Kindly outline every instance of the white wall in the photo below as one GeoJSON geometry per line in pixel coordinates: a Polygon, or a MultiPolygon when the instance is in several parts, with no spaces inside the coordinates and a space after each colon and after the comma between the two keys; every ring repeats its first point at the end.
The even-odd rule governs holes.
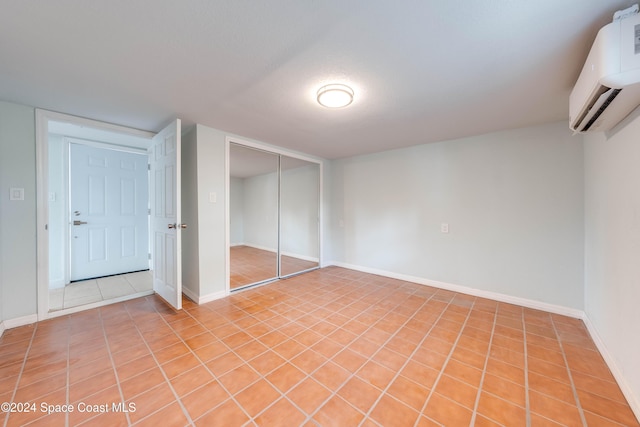
{"type": "Polygon", "coordinates": [[[231,177],[230,180],[229,198],[230,208],[230,245],[232,246],[244,244],[245,241],[244,236],[244,179],[231,177]]]}
{"type": "Polygon", "coordinates": [[[226,174],[226,133],[201,125],[196,125],[197,155],[197,181],[198,239],[200,269],[199,282],[200,297],[209,298],[223,296],[226,292],[226,252],[226,174]],[[212,203],[210,199],[210,193],[216,193],[216,202],[212,203]]]}
{"type": "MultiPolygon", "coordinates": [[[[277,251],[278,239],[278,178],[276,172],[249,177],[244,179],[243,200],[243,235],[245,244],[274,252],[277,251]]],[[[273,165],[277,168],[277,160],[273,165]]]]}
{"type": "Polygon", "coordinates": [[[37,265],[36,260],[36,165],[35,142],[35,120],[33,108],[0,101],[0,316],[0,320],[14,319],[35,314],[37,310],[36,291],[37,291],[36,278],[37,265]],[[25,201],[9,201],[10,187],[25,189],[25,201]]]}
{"type": "Polygon", "coordinates": [[[578,309],[583,309],[583,151],[581,138],[572,138],[565,121],[552,124],[449,141],[339,160],[332,162],[332,258],[340,263],[390,272],[578,309]],[[448,223],[450,231],[447,235],[440,232],[441,223],[448,223]]]}
{"type": "MultiPolygon", "coordinates": [[[[319,164],[311,164],[306,166],[283,170],[281,174],[280,199],[280,249],[283,254],[317,260],[319,256],[318,216],[319,202],[319,164]]],[[[233,178],[231,182],[231,198],[230,202],[231,222],[231,245],[241,243],[276,252],[278,243],[278,180],[276,172],[242,179],[233,178]],[[242,241],[236,236],[242,235],[242,241]]]]}
{"type": "Polygon", "coordinates": [[[640,116],[638,112],[608,135],[602,133],[588,134],[585,138],[585,261],[586,265],[585,284],[585,309],[587,316],[624,379],[622,386],[635,395],[630,400],[636,411],[640,410],[640,371],[638,363],[640,358],[640,224],[640,116]]]}

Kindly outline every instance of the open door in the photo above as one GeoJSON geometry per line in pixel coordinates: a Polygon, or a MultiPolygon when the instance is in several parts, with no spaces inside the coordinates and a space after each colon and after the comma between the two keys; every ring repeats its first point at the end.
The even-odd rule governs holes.
{"type": "Polygon", "coordinates": [[[153,290],[176,309],[181,309],[182,304],[181,239],[181,229],[187,226],[181,223],[181,161],[180,157],[181,149],[181,121],[177,119],[152,139],[152,145],[149,149],[150,177],[150,224],[152,248],[153,274],[153,290]]]}

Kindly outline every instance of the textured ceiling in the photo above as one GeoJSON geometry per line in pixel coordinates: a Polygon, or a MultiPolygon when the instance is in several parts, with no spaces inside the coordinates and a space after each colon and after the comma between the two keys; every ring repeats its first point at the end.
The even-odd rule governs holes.
{"type": "Polygon", "coordinates": [[[600,0],[491,0],[460,2],[441,0],[300,0],[238,1],[188,0],[32,1],[0,0],[0,99],[157,132],[173,117],[181,118],[185,124],[199,123],[249,138],[327,158],[335,158],[568,119],[568,96],[598,29],[611,20],[614,11],[630,6],[634,1],[600,0]],[[321,85],[338,81],[351,85],[357,94],[352,105],[342,110],[328,110],[315,103],[315,92],[321,85]]]}

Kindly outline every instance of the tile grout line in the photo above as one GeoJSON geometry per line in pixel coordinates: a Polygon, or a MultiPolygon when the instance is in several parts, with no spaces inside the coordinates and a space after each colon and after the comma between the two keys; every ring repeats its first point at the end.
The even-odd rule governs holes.
{"type": "Polygon", "coordinates": [[[472,411],[472,417],[470,422],[470,426],[475,425],[475,421],[477,416],[477,412],[484,383],[484,381],[487,371],[488,362],[490,358],[492,345],[495,332],[495,328],[497,323],[498,312],[499,304],[496,304],[493,315],[493,323],[490,337],[486,355],[481,376],[480,382],[477,389],[476,399],[474,403],[474,407],[472,411]]]}
{"type": "MultiPolygon", "coordinates": [[[[255,417],[251,417],[246,411],[242,405],[235,399],[235,395],[245,390],[257,382],[258,380],[252,382],[243,388],[239,390],[235,393],[231,393],[219,380],[218,376],[212,372],[193,350],[187,344],[186,346],[190,351],[200,362],[222,388],[243,411],[247,415],[249,419],[245,424],[245,425],[251,422],[255,417]]],[[[230,352],[243,361],[243,365],[246,364],[248,365],[250,361],[256,358],[269,351],[273,351],[270,347],[266,347],[267,349],[250,359],[246,360],[238,354],[234,349],[230,347],[221,339],[216,336],[216,339],[230,351],[227,352],[230,352]]],[[[266,377],[266,375],[263,375],[255,370],[252,365],[247,366],[254,371],[262,379],[274,388],[284,398],[303,413],[305,413],[295,403],[290,400],[286,394],[282,392],[269,381],[266,377]]],[[[249,316],[255,319],[259,323],[264,323],[260,319],[256,318],[253,313],[245,312],[247,311],[242,308],[237,307],[244,312],[249,316]]],[[[273,328],[273,330],[257,337],[250,335],[252,340],[254,340],[262,344],[258,338],[278,330],[273,328]]],[[[189,315],[205,329],[210,333],[212,333],[210,329],[203,324],[196,318],[189,313],[189,315]]],[[[276,403],[280,399],[276,399],[276,400],[266,407],[255,416],[258,416],[267,410],[276,403]]],[[[290,389],[290,390],[302,382],[307,378],[311,376],[305,372],[305,377],[293,386],[290,389]]],[[[210,409],[200,416],[201,417],[205,415],[213,410],[219,406],[218,404],[216,407],[210,409]]],[[[233,324],[234,320],[228,318],[222,314],[222,315],[229,323],[233,324]]],[[[226,375],[234,369],[230,369],[229,371],[224,372],[221,376],[226,375]]],[[[284,317],[281,314],[277,313],[269,319],[277,316],[284,317]]],[[[285,334],[283,334],[287,336],[287,340],[293,340],[294,338],[285,334]]],[[[235,332],[221,338],[225,338],[239,332],[235,332]]],[[[286,319],[290,321],[286,325],[291,323],[296,320],[286,319]]],[[[287,363],[292,359],[284,359],[287,363]]],[[[267,375],[277,369],[276,367],[274,370],[270,371],[267,375]]],[[[245,333],[244,331],[245,327],[240,330],[245,333]]],[[[180,338],[186,345],[186,342],[180,337],[180,338]]],[[[248,298],[245,298],[245,302],[249,300],[248,298]]],[[[297,355],[300,353],[296,353],[296,357],[297,355]]],[[[171,328],[175,331],[173,327],[171,328]]],[[[211,360],[215,360],[215,358],[211,360]]]]}
{"type": "MultiPolygon", "coordinates": [[[[420,414],[423,414],[433,394],[438,383],[443,375],[446,368],[451,359],[459,340],[471,314],[472,310],[470,309],[463,323],[459,333],[450,350],[434,382],[420,411],[420,414]]],[[[414,426],[417,426],[419,421],[419,417],[414,424],[414,426]]],[[[479,297],[474,297],[474,306],[478,298],[479,297]]]]}
{"type": "MultiPolygon", "coordinates": [[[[142,340],[149,351],[167,384],[171,390],[175,398],[175,400],[179,405],[190,425],[194,425],[194,422],[185,407],[166,374],[162,368],[162,366],[159,362],[153,349],[151,349],[147,340],[141,332],[138,326],[134,321],[128,306],[125,303],[125,308],[129,316],[133,323],[134,327],[139,334],[142,340]]],[[[139,423],[174,403],[171,402],[137,421],[136,423],[139,423]]],[[[154,303],[147,300],[146,302],[151,304],[156,314],[169,326],[167,321],[157,309],[154,303]]],[[[141,394],[150,390],[146,390],[139,394],[141,394]]]]}
{"type": "MultiPolygon", "coordinates": [[[[22,361],[22,366],[18,375],[14,389],[13,393],[9,401],[11,403],[13,403],[18,390],[21,378],[25,368],[29,353],[30,353],[38,326],[36,323],[30,339],[30,341],[22,361]]],[[[10,418],[11,412],[7,411],[4,422],[3,426],[7,427],[9,418],[10,418]]]]}
{"type": "MultiPolygon", "coordinates": [[[[412,356],[417,353],[421,345],[426,339],[446,310],[451,304],[451,300],[441,312],[427,331],[423,335],[420,341],[416,344],[416,348],[407,356],[405,361],[393,376],[378,398],[374,401],[362,420],[359,424],[360,426],[367,420],[372,421],[369,416],[384,395],[387,395],[387,391],[393,383],[400,375],[401,371],[406,367],[411,360],[412,356]]],[[[383,343],[379,345],[377,350],[371,355],[367,361],[376,363],[373,359],[389,341],[395,337],[398,333],[416,314],[420,310],[429,303],[438,292],[434,292],[429,298],[425,300],[403,324],[397,328],[395,332],[383,343]]],[[[399,307],[402,304],[400,303],[393,308],[399,307]]],[[[352,376],[356,376],[358,374],[354,372],[352,376]]],[[[420,417],[420,412],[418,415],[418,421],[420,417]]],[[[374,327],[371,326],[368,330],[374,327]]]]}
{"type": "MultiPolygon", "coordinates": [[[[378,363],[373,360],[375,355],[379,353],[382,347],[387,343],[394,337],[396,336],[399,331],[399,328],[393,333],[389,337],[385,342],[378,346],[378,350],[373,353],[367,358],[365,357],[366,363],[371,362],[378,363]]],[[[357,376],[357,372],[352,372],[349,376],[336,390],[336,391],[332,391],[331,395],[323,401],[323,405],[327,402],[333,397],[338,395],[337,391],[339,390],[351,379],[356,376],[357,376]]],[[[366,414],[365,412],[363,420],[358,424],[361,425],[370,416],[368,416],[371,411],[382,396],[381,394],[371,407],[369,411],[366,414]]],[[[427,300],[422,303],[420,307],[415,310],[417,311],[423,307],[426,303],[432,299],[435,293],[430,296],[427,300]]],[[[322,407],[321,404],[313,413],[309,415],[309,419],[312,420],[313,415],[317,413],[322,407]]],[[[373,328],[374,328],[374,325],[370,325],[364,332],[360,333],[359,337],[362,337],[362,335],[373,328]]],[[[387,315],[402,304],[403,303],[398,303],[395,307],[387,311],[387,315]]],[[[346,348],[345,346],[343,349],[336,353],[336,355],[342,353],[346,348]]],[[[405,326],[413,316],[415,312],[408,320],[403,323],[405,326]]],[[[392,384],[390,382],[382,393],[386,393],[386,389],[392,384]]],[[[363,412],[356,408],[349,402],[348,402],[350,406],[354,407],[358,412],[363,412]]],[[[409,355],[406,362],[401,366],[404,367],[409,361],[409,355]]],[[[396,376],[394,376],[391,381],[392,381],[399,375],[399,370],[396,376]]],[[[358,301],[365,297],[362,297],[352,303],[352,304],[358,301]]],[[[324,364],[313,371],[314,372],[321,368],[324,364]]],[[[426,339],[426,335],[420,342],[421,343],[426,339]]],[[[414,354],[417,350],[417,346],[416,349],[410,354],[414,354]]],[[[359,371],[364,364],[357,370],[359,371]]],[[[429,330],[433,329],[433,324],[432,326],[429,330]]],[[[355,318],[351,318],[351,320],[355,320],[355,318]]],[[[417,344],[418,347],[421,344],[417,344]]],[[[349,306],[348,304],[345,308],[349,306]]],[[[439,315],[438,319],[441,317],[439,315]]],[[[381,321],[384,317],[380,319],[381,321]]],[[[356,341],[354,339],[352,342],[356,341]]],[[[434,324],[435,326],[435,321],[434,324]]],[[[362,353],[357,353],[360,354],[362,353]]]]}
{"type": "MultiPolygon", "coordinates": [[[[219,376],[212,372],[206,364],[194,351],[186,342],[177,330],[165,319],[163,315],[156,310],[156,311],[160,316],[165,323],[177,336],[189,351],[200,363],[228,395],[245,414],[251,421],[253,418],[246,411],[242,405],[235,399],[235,393],[231,393],[222,382],[219,381],[219,376]]],[[[188,418],[193,425],[195,421],[191,419],[190,415],[186,409],[183,405],[180,398],[175,391],[171,385],[172,390],[176,396],[180,404],[184,411],[188,414],[188,418]]],[[[243,360],[238,354],[223,341],[217,337],[215,338],[223,345],[232,353],[237,357],[243,360]]],[[[189,317],[195,321],[201,326],[205,329],[210,332],[208,328],[186,310],[185,311],[189,317]]],[[[202,417],[216,408],[221,405],[229,399],[228,399],[215,406],[199,416],[198,418],[202,417]]],[[[256,382],[255,381],[250,384],[244,388],[239,391],[239,392],[247,388],[256,382]]],[[[165,377],[164,370],[162,370],[162,365],[158,363],[158,365],[161,369],[165,377]]],[[[229,322],[233,323],[233,320],[227,318],[223,315],[229,322]]],[[[257,371],[250,366],[250,368],[260,375],[257,371]]],[[[223,338],[225,338],[234,334],[229,334],[223,338]]],[[[232,370],[232,369],[223,374],[223,376],[232,370]]],[[[169,379],[166,380],[170,383],[169,379]]]]}
{"type": "MultiPolygon", "coordinates": [[[[317,324],[323,321],[325,321],[326,317],[322,317],[324,318],[321,318],[316,322],[309,326],[305,326],[302,331],[297,334],[293,337],[289,337],[287,334],[289,340],[290,339],[293,340],[298,343],[304,346],[306,350],[299,352],[301,353],[296,353],[295,357],[296,356],[307,350],[310,350],[317,354],[317,351],[313,350],[312,347],[306,345],[295,340],[295,337],[304,331],[310,330],[315,333],[311,328],[317,324]]],[[[328,357],[326,361],[320,365],[310,373],[303,372],[305,373],[305,377],[299,381],[290,388],[290,390],[296,387],[306,380],[308,378],[313,380],[316,381],[316,380],[312,378],[312,375],[324,366],[331,360],[328,357]]],[[[361,296],[345,306],[340,309],[340,311],[341,311],[356,303],[373,294],[382,287],[377,286],[375,289],[366,294],[361,296]]],[[[300,410],[304,415],[307,412],[303,410],[284,393],[283,393],[278,390],[279,393],[288,401],[295,407],[300,410]]],[[[312,418],[315,413],[323,406],[321,405],[311,414],[309,414],[306,418],[306,422],[311,421],[315,422],[312,418]]],[[[260,413],[256,414],[256,417],[266,411],[277,402],[278,398],[277,400],[273,402],[262,410],[260,413]]],[[[332,390],[328,390],[331,392],[329,397],[323,401],[323,405],[324,404],[334,396],[338,393],[332,390]]],[[[313,303],[316,307],[317,308],[306,314],[310,315],[314,312],[325,307],[314,303],[313,303]]],[[[339,388],[343,386],[346,382],[355,376],[355,373],[351,373],[347,379],[341,384],[339,388]]],[[[305,316],[303,315],[293,319],[288,319],[290,323],[286,323],[288,324],[296,322],[296,320],[301,318],[305,316]]],[[[401,305],[401,303],[398,303],[397,305],[387,311],[387,314],[393,310],[401,305]]],[[[373,328],[373,325],[369,327],[364,331],[360,333],[360,336],[372,328],[373,328]]],[[[334,324],[329,321],[328,323],[329,323],[336,327],[336,329],[342,328],[342,326],[334,324]]],[[[273,384],[264,376],[262,376],[263,380],[264,380],[268,383],[273,386],[273,384]]],[[[284,304],[291,307],[291,309],[295,309],[296,308],[291,306],[291,305],[284,302],[282,302],[278,304],[284,304]]],[[[335,341],[328,337],[325,338],[329,339],[337,344],[342,346],[342,344],[335,341]]],[[[342,352],[347,348],[345,346],[344,348],[336,353],[336,355],[342,352]]],[[[396,333],[392,334],[386,342],[392,338],[394,337],[397,332],[396,330],[396,333]]],[[[362,284],[357,288],[359,289],[364,287],[366,285],[362,284]]],[[[350,316],[349,321],[355,321],[355,318],[351,317],[350,316]]],[[[367,361],[371,361],[373,357],[373,355],[367,359],[367,361]]],[[[320,385],[324,388],[328,389],[324,384],[320,383],[320,385]]],[[[384,300],[384,296],[379,298],[379,302],[380,301],[384,300]]],[[[255,318],[252,313],[247,313],[248,315],[253,317],[255,318]]],[[[287,360],[287,362],[290,362],[293,357],[293,356],[287,360]]],[[[307,294],[314,292],[312,291],[308,291],[307,294]]],[[[428,299],[430,300],[433,296],[433,295],[428,299]]],[[[426,301],[422,304],[423,306],[426,302],[426,301]]],[[[249,387],[250,385],[246,387],[245,388],[245,389],[249,387]]],[[[277,389],[277,386],[273,388],[277,389]]],[[[346,318],[347,316],[342,315],[346,318]]],[[[296,367],[295,363],[293,366],[296,367]]],[[[326,292],[330,292],[332,291],[328,291],[326,292]]],[[[347,332],[351,332],[349,331],[347,330],[347,332]]],[[[355,341],[355,339],[351,341],[355,341]]],[[[350,404],[350,406],[354,406],[352,405],[350,404]]],[[[373,354],[377,354],[377,351],[376,353],[373,354]]],[[[247,300],[249,300],[248,297],[247,300]]],[[[282,326],[286,326],[286,324],[285,325],[282,326]]],[[[359,409],[358,412],[360,412],[359,409]]],[[[356,282],[358,281],[353,281],[356,282]]],[[[261,353],[262,354],[265,352],[261,353]]]]}
{"type": "MultiPolygon", "coordinates": [[[[341,389],[347,382],[356,376],[356,372],[349,372],[349,376],[337,387],[335,391],[330,389],[330,395],[313,412],[306,417],[306,422],[312,422],[317,425],[319,425],[317,421],[313,419],[313,415],[317,413],[321,409],[323,405],[327,402],[333,397],[338,395],[337,391],[341,389]]],[[[328,360],[322,364],[317,368],[310,373],[306,375],[304,379],[298,382],[291,390],[303,382],[308,378],[317,381],[311,376],[316,372],[332,360],[331,359],[337,355],[342,353],[347,350],[347,346],[334,340],[327,336],[325,338],[330,340],[343,348],[337,352],[336,352],[332,358],[328,358],[328,360]]],[[[369,296],[375,293],[376,290],[380,290],[378,286],[376,289],[372,290],[367,294],[362,296],[341,308],[340,311],[341,311],[351,306],[369,296]]],[[[365,363],[372,361],[373,355],[378,353],[377,352],[368,357],[356,351],[357,354],[362,356],[366,361],[365,363]]],[[[375,325],[371,325],[357,336],[361,338],[363,334],[372,329],[375,325]]],[[[331,325],[336,326],[336,330],[339,329],[343,329],[342,326],[332,323],[328,321],[331,325]]],[[[384,342],[386,343],[396,334],[394,333],[384,342]]],[[[397,304],[393,309],[388,310],[387,314],[400,305],[401,304],[397,304]]],[[[325,321],[326,317],[312,325],[313,326],[322,321],[325,321]]],[[[350,317],[349,321],[357,321],[354,317],[350,317]]],[[[324,384],[320,383],[321,387],[328,389],[324,384]]],[[[357,289],[365,287],[365,285],[360,285],[357,289]]],[[[348,344],[355,342],[357,338],[356,338],[351,341],[348,344]]],[[[318,306],[318,309],[314,310],[315,311],[321,308],[324,308],[324,306],[318,306]]],[[[307,346],[308,349],[316,352],[312,348],[307,346]]],[[[349,401],[348,403],[352,408],[353,406],[349,401]]],[[[354,407],[357,411],[361,413],[361,411],[354,407]]],[[[380,298],[378,302],[384,299],[385,298],[380,298]]],[[[298,407],[293,401],[292,403],[298,408],[298,407]]],[[[310,327],[304,330],[310,330],[311,326],[310,327]]],[[[295,341],[294,337],[290,338],[295,341]]],[[[306,414],[306,411],[301,411],[306,414]]],[[[370,304],[371,307],[374,304],[370,304]]],[[[352,332],[347,330],[346,330],[348,332],[352,332]]],[[[363,322],[358,321],[359,323],[363,322]]]]}
{"type": "MultiPolygon", "coordinates": [[[[425,332],[421,340],[416,344],[416,348],[412,351],[410,355],[406,356],[406,360],[393,377],[382,392],[382,393],[371,406],[365,415],[365,418],[361,421],[360,426],[368,418],[371,412],[382,397],[382,395],[387,393],[387,391],[395,379],[400,376],[402,369],[407,366],[411,358],[418,350],[420,346],[426,339],[435,326],[438,320],[441,319],[446,310],[451,304],[452,298],[442,310],[433,323],[427,332],[425,332]]],[[[428,302],[433,300],[433,297],[438,293],[436,291],[414,311],[413,315],[406,321],[402,324],[402,328],[414,317],[416,313],[425,306],[428,302]]],[[[373,353],[369,358],[368,361],[372,361],[373,357],[380,352],[381,348],[393,338],[396,336],[400,329],[400,326],[384,343],[378,346],[378,350],[373,353]]],[[[396,307],[400,305],[399,303],[396,307]]]]}
{"type": "MultiPolygon", "coordinates": [[[[372,354],[370,356],[366,357],[360,353],[357,353],[364,357],[366,361],[365,364],[368,362],[372,362],[377,363],[372,358],[379,352],[381,348],[393,338],[398,332],[398,329],[392,334],[390,335],[385,342],[378,346],[378,350],[372,354]]],[[[325,404],[333,397],[338,395],[337,391],[332,391],[332,392],[329,397],[324,400],[321,405],[318,406],[315,411],[308,416],[307,420],[315,421],[313,417],[322,407],[325,404]]],[[[357,302],[362,300],[366,297],[374,293],[374,290],[368,294],[359,298],[351,303],[344,307],[341,311],[345,308],[349,307],[357,302]]],[[[338,390],[348,382],[353,377],[357,376],[357,372],[354,372],[349,375],[348,379],[343,382],[338,389],[338,390]]],[[[386,312],[385,316],[392,312],[395,309],[403,304],[398,302],[394,307],[390,309],[386,312]]],[[[362,337],[362,335],[373,328],[375,324],[373,324],[367,328],[367,329],[360,333],[359,337],[362,337]]],[[[429,297],[420,307],[424,306],[424,305],[434,297],[435,293],[429,297]]],[[[360,424],[361,424],[368,418],[368,414],[370,411],[363,415],[364,417],[360,424]]],[[[350,402],[348,402],[350,406],[357,410],[358,412],[363,413],[359,409],[354,407],[350,402]]],[[[345,345],[343,349],[336,353],[336,355],[347,349],[345,345]]],[[[384,301],[384,296],[379,298],[377,302],[384,301]]],[[[325,365],[323,364],[312,372],[315,372],[323,366],[325,365]]],[[[355,339],[348,343],[350,344],[356,341],[355,339]]],[[[373,403],[377,403],[380,397],[379,398],[373,403]]],[[[379,319],[380,322],[384,317],[384,316],[379,319]]],[[[353,317],[349,320],[356,320],[353,317]]],[[[408,319],[403,325],[408,323],[408,319]]],[[[359,371],[364,364],[357,370],[359,371]]],[[[371,303],[370,306],[374,306],[371,303]]],[[[342,328],[339,325],[338,328],[342,328]]],[[[373,408],[373,404],[372,406],[371,410],[373,408]]],[[[376,288],[379,290],[379,287],[376,288]]],[[[341,343],[337,343],[341,345],[341,343]]],[[[365,286],[360,286],[363,287],[365,286]]]]}
{"type": "MultiPolygon", "coordinates": [[[[71,320],[70,316],[66,316],[67,328],[67,350],[66,381],[66,404],[69,405],[70,403],[70,375],[71,365],[70,361],[71,335],[71,320]]],[[[69,418],[70,418],[68,410],[65,413],[65,426],[69,427],[70,422],[69,418]]]]}
{"type": "Polygon", "coordinates": [[[575,400],[578,411],[582,422],[585,427],[588,425],[585,418],[584,411],[581,404],[569,365],[562,340],[558,332],[554,321],[552,316],[549,316],[557,340],[560,346],[563,359],[564,360],[571,387],[575,400]]]}
{"type": "MultiPolygon", "coordinates": [[[[285,359],[287,363],[291,363],[292,359],[307,350],[313,351],[315,353],[319,353],[311,348],[311,347],[299,342],[294,337],[305,331],[310,330],[314,333],[316,331],[311,330],[311,327],[323,321],[325,321],[326,317],[318,319],[318,321],[309,326],[305,326],[302,331],[297,334],[293,337],[285,334],[288,338],[288,340],[292,340],[301,345],[305,347],[305,350],[299,352],[287,359],[285,359]]],[[[293,389],[308,379],[316,380],[312,378],[313,374],[330,361],[328,358],[327,361],[323,363],[315,369],[310,373],[306,373],[306,371],[301,371],[305,373],[305,377],[293,385],[289,390],[293,389]]],[[[306,411],[303,410],[284,393],[280,391],[277,387],[274,387],[281,395],[284,398],[302,413],[306,415],[306,411]]],[[[343,307],[341,310],[350,306],[363,299],[370,294],[375,293],[372,291],[367,294],[362,296],[343,307]]],[[[297,319],[304,317],[304,315],[302,315],[292,319],[286,318],[290,321],[287,324],[283,325],[279,328],[273,330],[275,331],[289,324],[296,322],[297,319]]],[[[255,416],[257,417],[261,414],[265,412],[280,399],[276,399],[276,400],[266,407],[255,416]]],[[[314,303],[311,303],[317,307],[310,312],[305,314],[311,315],[314,312],[325,307],[314,303]]],[[[311,421],[315,423],[315,421],[311,418],[316,411],[321,408],[319,407],[311,414],[306,416],[305,422],[311,421]]],[[[272,386],[274,385],[264,376],[258,373],[262,378],[266,382],[272,386]]],[[[292,308],[291,310],[296,308],[285,302],[280,302],[277,304],[284,304],[292,308]]],[[[333,392],[330,395],[323,403],[327,401],[337,393],[333,392]]],[[[338,329],[342,327],[341,326],[328,322],[329,323],[338,329]]],[[[240,309],[246,312],[248,316],[255,318],[252,313],[247,313],[244,309],[240,309]]],[[[353,372],[349,377],[342,385],[355,375],[353,372]]],[[[233,349],[230,349],[235,355],[239,357],[243,360],[233,349]]],[[[343,345],[328,337],[327,338],[339,345],[343,345]]],[[[238,393],[255,383],[255,381],[246,387],[238,392],[238,393]]],[[[320,383],[321,387],[328,389],[324,384],[320,383]]],[[[335,354],[339,354],[346,349],[344,348],[335,354]]],[[[309,291],[304,295],[312,293],[314,291],[309,291]]],[[[250,423],[255,417],[250,417],[250,423]]],[[[278,315],[287,318],[279,313],[275,314],[278,315]]],[[[373,325],[366,329],[369,330],[374,326],[373,325]]],[[[261,324],[263,322],[256,318],[261,324]]],[[[291,364],[298,369],[295,364],[291,364]]],[[[351,321],[356,319],[350,318],[351,321]]],[[[258,355],[253,358],[260,357],[258,355]]],[[[243,362],[248,364],[248,361],[243,362]]],[[[252,338],[257,340],[259,338],[252,338]]],[[[246,300],[250,300],[248,297],[246,300]]],[[[266,351],[271,350],[270,348],[266,351]]],[[[364,285],[359,287],[364,287],[364,285]]],[[[260,354],[264,354],[266,352],[260,354]]]]}
{"type": "MultiPolygon", "coordinates": [[[[111,349],[105,327],[104,326],[104,322],[102,310],[99,310],[98,315],[99,317],[105,343],[106,344],[110,362],[115,376],[118,389],[124,407],[126,401],[122,389],[120,380],[117,371],[116,366],[111,349]]],[[[131,420],[128,411],[126,411],[125,415],[128,425],[131,426],[131,420]]]]}
{"type": "MultiPolygon", "coordinates": [[[[234,396],[249,388],[259,380],[253,381],[235,393],[231,393],[223,383],[218,379],[221,377],[231,372],[236,368],[231,369],[223,373],[220,377],[211,371],[206,364],[194,351],[171,325],[168,321],[168,326],[175,332],[176,332],[182,342],[189,350],[189,351],[212,376],[214,379],[229,396],[229,398],[197,417],[200,418],[209,413],[221,405],[227,400],[231,399],[245,414],[250,419],[243,425],[246,425],[254,420],[254,419],[237,400],[234,396]]],[[[221,339],[214,335],[215,338],[224,346],[228,349],[228,352],[232,353],[246,364],[248,365],[250,360],[253,360],[263,354],[271,350],[268,346],[266,350],[253,357],[252,359],[246,360],[236,353],[235,349],[230,347],[221,339]]],[[[279,393],[297,408],[300,409],[290,399],[269,381],[267,380],[266,376],[256,371],[251,365],[247,366],[258,375],[262,379],[277,390],[279,393]]],[[[211,334],[211,330],[186,310],[189,316],[211,334]]],[[[277,399],[266,407],[256,415],[256,417],[263,413],[276,403],[280,399],[277,399]]],[[[246,315],[253,318],[259,323],[264,323],[258,319],[251,313],[246,312],[243,308],[236,308],[248,314],[246,315]]],[[[226,319],[228,323],[233,324],[234,320],[228,318],[222,314],[221,315],[226,319]]],[[[259,342],[258,337],[255,337],[249,334],[252,340],[259,342]]],[[[225,338],[239,332],[234,332],[221,338],[225,338]]],[[[260,336],[266,335],[277,330],[275,329],[260,336]]],[[[298,384],[309,376],[308,373],[303,380],[302,379],[298,384]]],[[[294,338],[287,335],[288,339],[292,339],[294,338]]],[[[282,316],[277,313],[272,318],[276,316],[282,316]]],[[[215,358],[210,360],[214,360],[218,357],[222,356],[222,354],[215,358]]],[[[244,332],[244,327],[240,331],[244,332]]],[[[293,322],[289,319],[289,323],[293,322]]],[[[284,359],[288,362],[290,360],[284,359]]]]}
{"type": "Polygon", "coordinates": [[[529,382],[528,355],[527,342],[527,334],[525,310],[523,308],[522,312],[523,334],[524,356],[524,365],[525,373],[524,371],[525,391],[526,419],[526,426],[531,427],[532,420],[531,419],[530,397],[529,382]]]}

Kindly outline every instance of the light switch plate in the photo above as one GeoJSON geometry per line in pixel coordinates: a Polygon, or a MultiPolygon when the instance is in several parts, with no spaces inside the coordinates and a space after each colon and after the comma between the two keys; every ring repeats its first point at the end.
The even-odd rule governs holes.
{"type": "Polygon", "coordinates": [[[10,188],[10,200],[13,201],[24,201],[24,188],[10,188]]]}
{"type": "Polygon", "coordinates": [[[215,192],[210,192],[209,195],[209,202],[212,203],[216,203],[217,201],[217,193],[215,192]]]}
{"type": "Polygon", "coordinates": [[[444,233],[449,233],[449,224],[447,223],[441,223],[441,232],[444,233]]]}

